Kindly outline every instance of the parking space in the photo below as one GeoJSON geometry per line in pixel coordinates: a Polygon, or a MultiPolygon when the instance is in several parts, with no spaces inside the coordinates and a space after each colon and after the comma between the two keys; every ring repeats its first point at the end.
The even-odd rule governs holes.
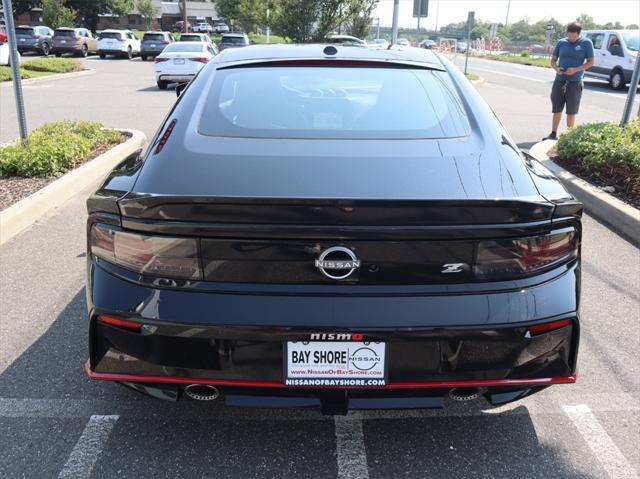
{"type": "MultiPolygon", "coordinates": [[[[344,417],[329,417],[312,410],[242,409],[186,400],[170,403],[152,399],[115,384],[89,381],[81,370],[86,357],[87,322],[84,285],[85,253],[84,195],[0,248],[1,317],[0,328],[0,417],[0,477],[312,477],[371,478],[404,477],[637,478],[640,467],[640,378],[637,353],[640,347],[640,250],[589,216],[584,221],[582,329],[578,384],[553,387],[535,396],[501,408],[491,408],[481,400],[467,404],[449,402],[444,410],[386,411],[355,411],[344,417]]],[[[175,100],[174,92],[157,90],[151,61],[89,58],[82,61],[95,72],[88,76],[25,85],[29,128],[59,119],[91,119],[113,126],[139,129],[151,136],[175,100]]],[[[500,82],[496,76],[479,89],[521,145],[526,145],[546,133],[549,113],[540,106],[548,94],[543,86],[515,78],[500,82]],[[519,94],[517,104],[508,99],[519,94]]],[[[613,120],[623,99],[601,95],[585,105],[582,121],[613,120]]],[[[17,124],[9,85],[0,85],[0,109],[3,113],[0,143],[17,136],[17,124]]]]}

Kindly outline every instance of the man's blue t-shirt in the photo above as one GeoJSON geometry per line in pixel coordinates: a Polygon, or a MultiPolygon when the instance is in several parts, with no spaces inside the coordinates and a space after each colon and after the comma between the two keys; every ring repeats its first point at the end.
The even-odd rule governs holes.
{"type": "MultiPolygon", "coordinates": [[[[554,49],[553,56],[559,57],[558,66],[565,69],[578,67],[584,64],[585,60],[592,58],[594,55],[594,48],[591,40],[580,36],[573,44],[566,38],[559,40],[554,49]]],[[[582,81],[584,74],[583,70],[572,75],[556,75],[556,80],[569,81],[582,81]]]]}

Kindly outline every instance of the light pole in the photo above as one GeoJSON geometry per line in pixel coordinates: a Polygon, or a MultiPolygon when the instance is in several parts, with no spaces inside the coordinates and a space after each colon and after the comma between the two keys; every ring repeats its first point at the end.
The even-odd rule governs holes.
{"type": "Polygon", "coordinates": [[[399,6],[399,0],[394,0],[393,14],[392,31],[392,45],[393,45],[397,44],[398,34],[398,28],[399,6]]]}
{"type": "MultiPolygon", "coordinates": [[[[636,59],[635,66],[629,86],[629,90],[626,101],[620,126],[624,127],[630,119],[638,85],[640,78],[640,57],[636,59]]],[[[640,117],[640,108],[638,114],[640,117]]]]}
{"type": "Polygon", "coordinates": [[[377,20],[377,25],[376,38],[380,38],[380,17],[378,17],[377,20]]]}
{"type": "Polygon", "coordinates": [[[505,25],[506,27],[508,24],[509,14],[510,10],[511,0],[508,0],[507,10],[506,14],[505,25]]]}
{"type": "Polygon", "coordinates": [[[27,137],[27,129],[20,69],[20,62],[17,47],[12,5],[11,0],[2,0],[9,47],[14,91],[21,140],[24,142],[27,137]]]}
{"type": "Polygon", "coordinates": [[[186,0],[182,0],[182,4],[183,22],[183,33],[187,33],[189,32],[188,27],[188,20],[187,7],[186,0]]]}
{"type": "Polygon", "coordinates": [[[270,26],[269,22],[270,12],[270,0],[267,0],[266,7],[266,19],[267,23],[266,28],[266,43],[270,45],[270,26]]]}

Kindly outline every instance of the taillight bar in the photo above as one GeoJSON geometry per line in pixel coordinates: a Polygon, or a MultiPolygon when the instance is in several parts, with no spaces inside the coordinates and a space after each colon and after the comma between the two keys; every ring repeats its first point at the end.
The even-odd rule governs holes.
{"type": "Polygon", "coordinates": [[[133,321],[123,319],[111,316],[99,315],[98,320],[106,324],[136,332],[140,332],[142,328],[143,324],[133,321]]]}
{"type": "Polygon", "coordinates": [[[158,277],[194,280],[201,280],[203,275],[200,260],[198,240],[191,238],[178,238],[162,236],[151,236],[142,234],[125,232],[105,225],[94,225],[91,230],[90,239],[90,250],[93,255],[104,260],[140,274],[158,277]]]}
{"type": "Polygon", "coordinates": [[[155,57],[154,62],[156,63],[160,63],[165,62],[169,60],[169,58],[165,58],[161,57],[157,56],[159,57],[155,57]]]}
{"type": "Polygon", "coordinates": [[[571,324],[571,319],[563,319],[561,320],[554,321],[547,323],[541,324],[528,327],[527,329],[531,336],[534,336],[553,331],[563,328],[571,324]]]}
{"type": "Polygon", "coordinates": [[[200,57],[198,58],[190,58],[188,59],[195,62],[206,63],[209,61],[209,58],[205,57],[200,57]]]}

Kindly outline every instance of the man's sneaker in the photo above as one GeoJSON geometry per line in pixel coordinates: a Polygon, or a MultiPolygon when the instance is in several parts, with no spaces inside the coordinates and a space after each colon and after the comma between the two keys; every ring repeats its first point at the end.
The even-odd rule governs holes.
{"type": "Polygon", "coordinates": [[[557,140],[557,134],[555,132],[551,132],[547,137],[543,138],[543,140],[557,140]]]}

